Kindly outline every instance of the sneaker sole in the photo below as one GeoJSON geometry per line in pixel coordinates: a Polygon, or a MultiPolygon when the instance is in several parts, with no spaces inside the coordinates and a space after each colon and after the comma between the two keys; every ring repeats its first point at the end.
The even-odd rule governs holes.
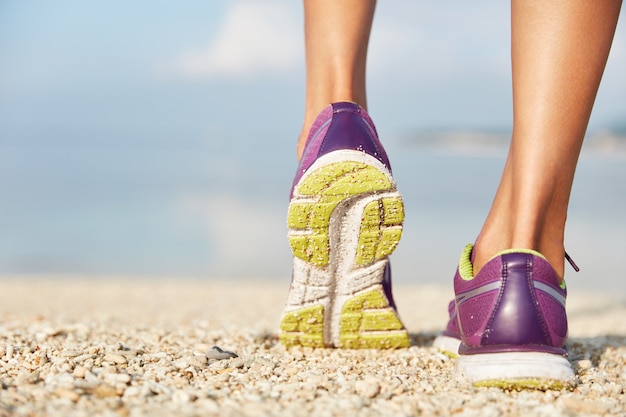
{"type": "Polygon", "coordinates": [[[347,348],[387,348],[406,347],[410,345],[409,336],[384,291],[383,278],[389,255],[394,251],[401,237],[404,217],[404,205],[393,178],[387,168],[373,157],[358,151],[343,150],[330,153],[318,159],[296,185],[289,207],[287,219],[289,229],[288,237],[294,257],[294,274],[288,302],[280,324],[280,340],[286,346],[336,347],[347,348]]]}
{"type": "Polygon", "coordinates": [[[432,345],[435,348],[442,353],[450,357],[455,359],[459,357],[458,350],[461,343],[459,339],[453,337],[442,335],[437,336],[432,345]]]}
{"type": "Polygon", "coordinates": [[[558,355],[540,352],[505,352],[498,353],[467,355],[460,355],[456,367],[457,373],[469,380],[474,386],[495,387],[506,389],[536,389],[543,390],[554,389],[558,390],[565,389],[572,389],[576,384],[575,372],[567,359],[558,355]]]}

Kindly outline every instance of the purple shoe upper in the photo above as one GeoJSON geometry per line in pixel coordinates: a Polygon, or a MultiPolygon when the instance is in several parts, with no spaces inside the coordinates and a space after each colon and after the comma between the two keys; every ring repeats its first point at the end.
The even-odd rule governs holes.
{"type": "Polygon", "coordinates": [[[449,320],[446,329],[441,333],[442,335],[461,340],[461,335],[458,323],[456,312],[456,305],[455,300],[451,300],[448,306],[449,320]]]}
{"type": "Polygon", "coordinates": [[[303,155],[301,159],[293,182],[291,194],[293,193],[293,188],[307,170],[318,158],[332,151],[348,149],[362,151],[376,158],[381,162],[391,171],[390,164],[386,153],[378,138],[374,124],[365,110],[355,103],[347,102],[339,102],[327,106],[318,116],[311,127],[303,155]]]}
{"type": "MultiPolygon", "coordinates": [[[[473,279],[463,279],[458,269],[454,281],[459,332],[462,343],[459,349],[459,354],[491,353],[513,351],[535,351],[566,355],[565,345],[568,330],[565,306],[566,290],[559,285],[559,278],[548,262],[543,257],[530,253],[518,252],[500,254],[488,262],[473,279]]],[[[447,331],[452,333],[454,329],[449,325],[447,331]]]]}
{"type": "Polygon", "coordinates": [[[387,262],[384,272],[383,279],[383,289],[386,296],[389,302],[389,306],[394,309],[398,309],[397,308],[392,292],[392,281],[391,266],[390,262],[387,262]]]}

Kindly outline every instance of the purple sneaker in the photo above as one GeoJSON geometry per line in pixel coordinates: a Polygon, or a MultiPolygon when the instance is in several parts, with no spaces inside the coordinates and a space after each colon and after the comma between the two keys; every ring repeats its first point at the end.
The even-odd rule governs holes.
{"type": "Polygon", "coordinates": [[[333,104],[324,109],[314,122],[293,183],[287,221],[289,229],[288,237],[294,256],[291,288],[280,325],[280,340],[286,346],[361,348],[387,348],[408,347],[410,343],[408,334],[399,318],[391,293],[391,272],[388,257],[396,247],[401,237],[404,214],[403,202],[391,173],[391,168],[372,121],[364,109],[353,103],[343,102],[333,104]]]}
{"type": "Polygon", "coordinates": [[[568,361],[565,345],[568,329],[565,305],[566,291],[564,283],[560,285],[558,276],[542,254],[532,250],[518,249],[503,251],[490,260],[474,278],[471,256],[474,245],[470,244],[464,249],[454,281],[456,314],[451,314],[451,319],[456,321],[457,334],[453,334],[455,325],[448,325],[447,336],[460,339],[458,354],[457,371],[475,385],[518,389],[522,388],[551,389],[572,388],[576,383],[575,372],[568,361]]]}
{"type": "Polygon", "coordinates": [[[458,357],[458,352],[461,341],[461,336],[456,313],[456,305],[455,300],[451,300],[448,306],[449,320],[445,330],[441,332],[433,342],[433,346],[443,353],[451,357],[456,358],[458,357]]]}

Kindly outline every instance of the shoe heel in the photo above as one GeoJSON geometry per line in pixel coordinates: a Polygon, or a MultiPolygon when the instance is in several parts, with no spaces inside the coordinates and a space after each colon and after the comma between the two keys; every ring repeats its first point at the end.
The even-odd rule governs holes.
{"type": "Polygon", "coordinates": [[[350,349],[383,349],[402,348],[410,346],[410,338],[394,308],[392,308],[381,286],[378,288],[370,289],[349,298],[344,302],[339,319],[339,331],[337,343],[332,342],[333,336],[329,336],[329,343],[325,343],[324,332],[324,306],[320,304],[306,307],[286,312],[281,319],[279,340],[285,347],[301,346],[318,348],[329,347],[336,347],[350,349]]]}
{"type": "Polygon", "coordinates": [[[402,198],[388,169],[373,157],[358,151],[342,150],[329,153],[320,158],[296,184],[287,214],[288,237],[294,257],[294,275],[286,312],[281,321],[281,342],[286,346],[298,345],[315,347],[376,348],[406,347],[410,345],[409,337],[382,285],[387,271],[388,257],[396,248],[401,238],[404,210],[402,198]]]}

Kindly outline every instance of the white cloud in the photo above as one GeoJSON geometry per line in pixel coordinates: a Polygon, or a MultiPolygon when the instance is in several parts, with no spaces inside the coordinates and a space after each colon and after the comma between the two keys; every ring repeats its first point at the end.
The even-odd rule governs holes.
{"type": "Polygon", "coordinates": [[[189,78],[204,79],[227,78],[231,79],[252,78],[261,75],[280,75],[291,72],[303,65],[303,35],[300,5],[285,1],[237,1],[229,8],[215,37],[202,49],[183,53],[177,63],[178,72],[189,78]]]}

